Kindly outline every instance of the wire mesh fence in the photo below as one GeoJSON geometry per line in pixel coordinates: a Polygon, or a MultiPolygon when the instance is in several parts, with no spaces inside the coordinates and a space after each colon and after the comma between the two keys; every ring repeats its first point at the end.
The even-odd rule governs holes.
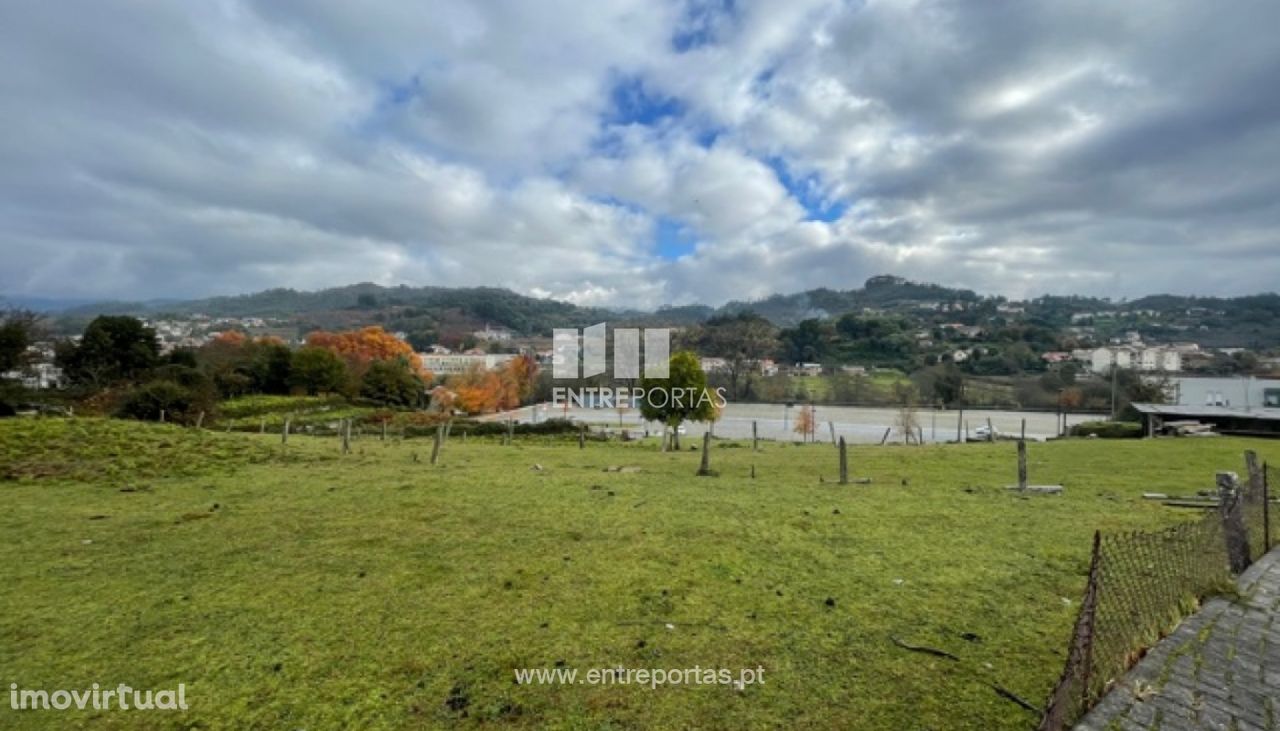
{"type": "Polygon", "coordinates": [[[1275,473],[1266,465],[1259,465],[1253,454],[1247,452],[1245,478],[1224,473],[1219,476],[1219,500],[1216,509],[1206,511],[1200,518],[1157,531],[1095,535],[1086,587],[1061,678],[1051,694],[1038,731],[1058,731],[1069,727],[1097,703],[1142,655],[1197,607],[1201,598],[1231,588],[1232,574],[1265,553],[1273,545],[1268,486],[1275,473]],[[1233,547],[1245,546],[1244,558],[1233,556],[1233,547]]]}

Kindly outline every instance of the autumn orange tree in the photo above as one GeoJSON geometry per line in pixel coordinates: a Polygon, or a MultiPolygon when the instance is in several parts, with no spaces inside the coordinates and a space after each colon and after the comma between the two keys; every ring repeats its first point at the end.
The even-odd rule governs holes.
{"type": "Polygon", "coordinates": [[[802,406],[796,417],[794,431],[802,436],[803,441],[811,441],[815,435],[816,429],[816,415],[815,408],[811,405],[802,406]]]}
{"type": "Polygon", "coordinates": [[[538,368],[536,362],[529,355],[520,355],[491,370],[486,370],[478,365],[449,380],[449,387],[456,396],[453,405],[468,413],[483,413],[516,408],[532,394],[536,380],[538,368]]]}
{"type": "Polygon", "coordinates": [[[374,361],[392,360],[404,356],[420,375],[426,374],[417,355],[408,343],[387,332],[381,326],[370,326],[357,330],[334,332],[316,331],[307,335],[307,345],[328,349],[346,359],[352,366],[363,367],[374,361]]]}

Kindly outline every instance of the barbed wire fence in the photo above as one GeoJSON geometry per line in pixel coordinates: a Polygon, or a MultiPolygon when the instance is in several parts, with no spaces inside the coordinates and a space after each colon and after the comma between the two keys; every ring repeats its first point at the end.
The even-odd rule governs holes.
{"type": "Polygon", "coordinates": [[[1232,589],[1233,577],[1274,546],[1269,488],[1276,471],[1259,462],[1252,451],[1245,453],[1246,476],[1242,479],[1231,473],[1218,473],[1218,505],[1197,519],[1157,531],[1108,534],[1095,533],[1086,586],[1070,642],[1064,670],[1048,701],[1037,731],[1061,731],[1082,718],[1150,648],[1197,608],[1202,598],[1232,589]]]}

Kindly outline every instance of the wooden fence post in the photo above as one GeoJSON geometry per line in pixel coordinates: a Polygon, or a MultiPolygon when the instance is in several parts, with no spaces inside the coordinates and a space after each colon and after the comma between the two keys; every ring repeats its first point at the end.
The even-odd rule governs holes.
{"type": "Polygon", "coordinates": [[[1242,514],[1242,505],[1237,474],[1230,472],[1219,472],[1216,476],[1219,498],[1219,511],[1222,519],[1228,559],[1231,571],[1237,575],[1243,572],[1250,564],[1248,540],[1242,514]]]}
{"type": "Polygon", "coordinates": [[[1018,472],[1018,488],[1024,492],[1027,488],[1027,453],[1025,439],[1020,439],[1017,444],[1018,472]]]}
{"type": "Polygon", "coordinates": [[[995,442],[995,431],[992,424],[992,421],[989,416],[986,420],[988,428],[988,442],[995,442]]]}
{"type": "Polygon", "coordinates": [[[438,425],[437,428],[434,439],[430,462],[433,465],[437,464],[444,431],[443,425],[438,425]]]}
{"type": "Polygon", "coordinates": [[[1259,556],[1266,553],[1269,548],[1269,526],[1267,526],[1268,513],[1267,504],[1267,491],[1265,471],[1265,467],[1260,466],[1256,452],[1252,450],[1246,450],[1244,455],[1248,477],[1248,489],[1247,494],[1250,502],[1256,499],[1261,499],[1263,508],[1263,548],[1259,556]]]}
{"type": "Polygon", "coordinates": [[[346,454],[350,453],[351,421],[348,419],[342,419],[339,424],[339,432],[341,439],[341,453],[346,454]]]}
{"type": "Polygon", "coordinates": [[[511,445],[513,442],[513,421],[508,418],[507,422],[506,441],[507,445],[511,445]]]}
{"type": "Polygon", "coordinates": [[[1021,421],[1021,425],[1020,440],[1025,440],[1026,436],[1026,420],[1024,417],[1021,421]]]}
{"type": "Polygon", "coordinates": [[[1270,550],[1271,546],[1271,536],[1269,508],[1270,499],[1269,492],[1269,464],[1264,462],[1262,467],[1263,477],[1263,490],[1262,494],[1263,504],[1263,519],[1264,535],[1263,552],[1264,554],[1270,550]]]}
{"type": "Polygon", "coordinates": [[[159,413],[159,422],[161,423],[165,423],[165,410],[161,409],[159,413]]]}
{"type": "Polygon", "coordinates": [[[580,449],[585,449],[585,442],[586,426],[584,423],[579,430],[578,437],[578,443],[580,449]]]}
{"type": "Polygon", "coordinates": [[[286,417],[283,424],[282,433],[282,444],[287,444],[287,441],[290,428],[290,419],[286,417]]]}
{"type": "Polygon", "coordinates": [[[752,446],[753,452],[758,451],[758,426],[757,421],[753,420],[752,423],[752,446]]]}
{"type": "Polygon", "coordinates": [[[834,422],[829,420],[828,422],[830,435],[833,446],[837,445],[836,431],[834,426],[834,422]]]}
{"type": "Polygon", "coordinates": [[[710,476],[711,473],[709,464],[711,444],[711,431],[706,431],[704,435],[700,467],[697,474],[699,476],[710,476]]]}
{"type": "Polygon", "coordinates": [[[957,425],[957,443],[964,443],[965,439],[964,422],[964,411],[962,407],[958,410],[957,425]]]}
{"type": "Polygon", "coordinates": [[[260,421],[260,434],[265,434],[266,420],[264,416],[260,421]]]}
{"type": "Polygon", "coordinates": [[[880,443],[881,447],[885,444],[891,433],[893,427],[888,427],[885,432],[880,443]]]}
{"type": "Polygon", "coordinates": [[[839,484],[844,485],[848,483],[847,448],[845,437],[841,436],[838,441],[839,459],[839,484]]]}
{"type": "Polygon", "coordinates": [[[205,415],[205,413],[203,410],[198,413],[196,424],[196,429],[201,429],[205,415]]]}

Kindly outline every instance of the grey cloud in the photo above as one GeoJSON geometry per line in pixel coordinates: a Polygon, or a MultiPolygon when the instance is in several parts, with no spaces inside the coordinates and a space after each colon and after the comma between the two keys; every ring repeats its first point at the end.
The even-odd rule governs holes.
{"type": "Polygon", "coordinates": [[[1163,290],[1226,294],[1275,288],[1280,254],[1280,98],[1268,92],[1280,72],[1280,48],[1270,39],[1280,8],[1259,0],[1220,5],[1189,2],[1073,3],[775,0],[722,4],[623,0],[595,3],[228,2],[202,4],[10,3],[0,12],[0,290],[24,295],[193,296],[277,286],[320,287],[367,279],[388,283],[493,284],[590,303],[636,306],[749,297],[820,286],[850,287],[882,271],[1013,295],[1076,291],[1121,296],[1163,290]],[[610,87],[620,78],[636,78],[686,111],[654,126],[611,126],[610,87]],[[798,194],[785,188],[766,161],[775,160],[846,210],[840,221],[811,221],[798,194]],[[681,222],[697,237],[695,251],[672,262],[657,256],[653,232],[660,216],[681,222]]]}

